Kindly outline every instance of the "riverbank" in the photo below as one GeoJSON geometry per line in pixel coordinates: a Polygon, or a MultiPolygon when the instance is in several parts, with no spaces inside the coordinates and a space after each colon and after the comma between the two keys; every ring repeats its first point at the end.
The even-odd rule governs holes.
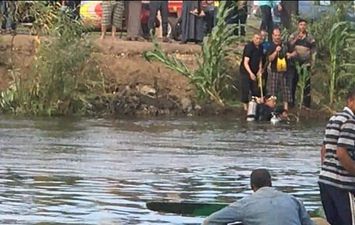
{"type": "MultiPolygon", "coordinates": [[[[106,95],[110,97],[110,101],[102,102],[97,102],[93,104],[93,114],[108,115],[142,116],[181,115],[230,115],[245,116],[243,110],[237,105],[233,107],[222,107],[211,102],[202,102],[198,101],[195,89],[187,77],[169,69],[159,62],[149,62],[143,58],[143,53],[153,49],[153,44],[150,42],[145,42],[125,41],[108,37],[103,40],[99,40],[96,36],[92,36],[89,41],[93,47],[92,57],[97,58],[99,68],[102,72],[109,85],[106,89],[106,95]]],[[[27,75],[31,71],[37,50],[40,42],[34,36],[24,35],[17,35],[13,37],[9,35],[3,35],[0,40],[0,89],[4,90],[11,84],[11,69],[18,69],[18,74],[27,75]]],[[[183,45],[176,42],[172,43],[160,43],[163,50],[168,54],[174,56],[182,61],[192,68],[197,68],[195,57],[200,53],[201,49],[200,45],[189,44],[183,45]]],[[[308,118],[313,118],[326,117],[330,114],[322,111],[304,110],[302,116],[308,118]]],[[[238,61],[234,66],[233,70],[237,71],[238,61]]],[[[297,114],[293,109],[290,113],[297,114]]]]}

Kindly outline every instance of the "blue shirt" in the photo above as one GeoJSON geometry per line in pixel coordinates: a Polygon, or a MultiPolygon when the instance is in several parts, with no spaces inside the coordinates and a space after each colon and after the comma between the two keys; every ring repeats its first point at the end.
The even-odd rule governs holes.
{"type": "Polygon", "coordinates": [[[239,221],[243,223],[243,225],[314,225],[301,201],[297,200],[296,198],[289,194],[278,191],[271,187],[262,187],[250,196],[244,198],[210,215],[203,223],[203,225],[223,225],[234,222],[239,221]]]}
{"type": "Polygon", "coordinates": [[[267,52],[270,47],[270,45],[271,45],[269,41],[263,41],[261,45],[263,50],[263,54],[266,55],[267,52]]]}

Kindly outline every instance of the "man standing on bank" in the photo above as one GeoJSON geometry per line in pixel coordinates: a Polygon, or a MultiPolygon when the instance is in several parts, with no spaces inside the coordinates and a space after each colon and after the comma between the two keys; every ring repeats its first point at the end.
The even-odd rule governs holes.
{"type": "Polygon", "coordinates": [[[241,100],[243,104],[245,112],[247,110],[249,99],[249,95],[254,96],[260,97],[260,93],[258,87],[257,80],[257,76],[261,76],[262,70],[262,61],[263,51],[261,45],[261,33],[256,33],[253,37],[252,41],[245,45],[242,58],[242,61],[240,65],[241,89],[241,100]]]}
{"type": "Polygon", "coordinates": [[[243,225],[270,225],[268,224],[277,225],[314,225],[301,201],[300,201],[291,195],[277,190],[272,187],[271,176],[269,172],[265,169],[257,169],[252,172],[250,177],[251,187],[254,192],[251,196],[246,197],[210,215],[203,223],[203,225],[223,225],[239,221],[243,223],[243,225]]]}
{"type": "Polygon", "coordinates": [[[281,36],[281,32],[280,28],[274,28],[272,32],[272,41],[270,44],[267,54],[268,60],[271,63],[269,72],[268,70],[267,90],[267,94],[274,96],[278,96],[277,95],[280,89],[282,93],[282,98],[284,106],[284,109],[287,113],[288,109],[288,102],[292,102],[290,88],[287,81],[287,77],[285,74],[287,70],[288,64],[291,58],[297,56],[296,50],[291,52],[287,45],[282,41],[281,36]]]}
{"type": "Polygon", "coordinates": [[[355,88],[347,95],[347,105],[344,110],[331,117],[326,127],[325,136],[321,150],[321,160],[322,164],[319,179],[319,184],[322,203],[328,222],[332,225],[355,225],[355,139],[355,88]]]}
{"type": "Polygon", "coordinates": [[[149,2],[149,9],[150,13],[148,23],[149,32],[153,31],[153,35],[155,32],[155,22],[158,10],[159,11],[160,11],[162,23],[163,42],[170,42],[169,38],[167,37],[168,33],[168,20],[169,12],[168,5],[168,1],[155,1],[155,0],[149,2]]]}
{"type": "MultiPolygon", "coordinates": [[[[303,105],[310,109],[311,103],[311,69],[314,65],[315,61],[316,49],[316,43],[314,38],[307,30],[307,21],[301,18],[298,22],[298,31],[290,35],[289,41],[290,47],[296,51],[297,55],[295,59],[303,69],[307,70],[309,75],[306,79],[305,87],[304,92],[303,105]]],[[[290,75],[289,79],[291,80],[290,84],[292,100],[291,104],[295,105],[295,94],[299,76],[294,68],[290,75]]]]}

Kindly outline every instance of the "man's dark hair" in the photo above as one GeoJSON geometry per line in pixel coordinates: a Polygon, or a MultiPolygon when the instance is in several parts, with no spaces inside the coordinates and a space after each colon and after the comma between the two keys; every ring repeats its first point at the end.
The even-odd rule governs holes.
{"type": "Polygon", "coordinates": [[[347,95],[346,98],[348,100],[355,99],[355,88],[351,90],[350,90],[347,95]]]}
{"type": "Polygon", "coordinates": [[[307,23],[309,22],[305,19],[302,18],[298,20],[298,24],[303,22],[307,23]]]}
{"type": "Polygon", "coordinates": [[[256,169],[252,171],[250,178],[250,182],[252,187],[258,189],[262,187],[267,187],[265,186],[271,187],[272,185],[271,180],[271,176],[267,169],[256,169]]]}
{"type": "Polygon", "coordinates": [[[277,30],[280,31],[281,34],[281,28],[277,26],[275,26],[272,30],[272,35],[276,29],[277,30]]]}

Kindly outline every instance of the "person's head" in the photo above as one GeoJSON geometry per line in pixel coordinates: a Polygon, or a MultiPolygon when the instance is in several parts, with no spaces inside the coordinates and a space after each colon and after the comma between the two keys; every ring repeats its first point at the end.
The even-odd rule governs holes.
{"type": "Polygon", "coordinates": [[[299,32],[305,33],[307,28],[307,20],[303,19],[299,19],[298,22],[298,28],[299,32]]]}
{"type": "Polygon", "coordinates": [[[253,170],[250,177],[250,181],[251,187],[254,192],[263,187],[272,187],[271,176],[267,169],[256,169],[254,170],[253,170]]]}
{"type": "Polygon", "coordinates": [[[265,101],[265,105],[269,106],[271,108],[275,108],[277,103],[277,98],[276,96],[268,95],[266,97],[265,95],[264,103],[265,101]]]}
{"type": "Polygon", "coordinates": [[[260,33],[256,33],[253,35],[252,42],[255,44],[253,45],[259,46],[261,43],[261,37],[260,33]]]}
{"type": "Polygon", "coordinates": [[[272,34],[273,42],[278,43],[282,42],[281,41],[281,32],[280,28],[276,27],[275,27],[272,32],[272,34]]]}
{"type": "Polygon", "coordinates": [[[261,30],[260,33],[262,41],[263,41],[267,40],[268,36],[268,34],[266,30],[261,30]]]}
{"type": "Polygon", "coordinates": [[[355,114],[355,88],[351,90],[347,95],[347,107],[351,109],[353,113],[354,112],[355,114]]]}

